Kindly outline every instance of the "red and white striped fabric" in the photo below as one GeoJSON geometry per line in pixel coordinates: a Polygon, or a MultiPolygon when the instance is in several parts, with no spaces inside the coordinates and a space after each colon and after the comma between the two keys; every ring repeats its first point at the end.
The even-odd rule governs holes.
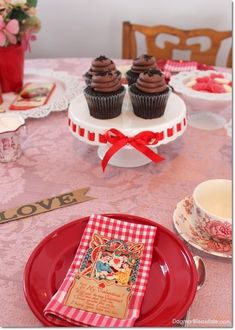
{"type": "Polygon", "coordinates": [[[166,78],[170,78],[171,74],[173,73],[185,71],[185,72],[188,71],[197,70],[198,63],[195,61],[181,61],[167,60],[164,66],[164,74],[166,78]]]}
{"type": "Polygon", "coordinates": [[[89,220],[84,232],[79,246],[73,261],[62,284],[57,292],[52,298],[44,310],[44,316],[56,325],[62,325],[61,318],[71,323],[71,325],[86,325],[104,327],[129,327],[133,326],[135,321],[139,315],[142,301],[144,296],[152,259],[152,251],[157,227],[146,225],[127,222],[106,217],[99,215],[92,215],[89,220]],[[110,240],[117,239],[128,242],[143,243],[143,252],[140,261],[140,265],[137,278],[133,290],[133,294],[129,303],[127,315],[125,319],[120,319],[81,310],[64,305],[64,301],[67,293],[73,281],[75,275],[78,271],[84,256],[89,246],[93,233],[98,234],[110,240]]]}

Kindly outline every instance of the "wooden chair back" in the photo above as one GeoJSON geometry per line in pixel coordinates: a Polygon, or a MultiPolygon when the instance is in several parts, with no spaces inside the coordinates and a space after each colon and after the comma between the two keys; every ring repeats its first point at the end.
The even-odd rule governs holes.
{"type": "MultiPolygon", "coordinates": [[[[221,45],[221,42],[225,39],[232,37],[232,31],[218,31],[208,28],[188,30],[183,30],[165,25],[153,26],[148,26],[136,24],[132,24],[129,22],[123,22],[123,36],[122,57],[126,59],[134,59],[137,55],[137,47],[136,32],[142,33],[145,37],[147,53],[154,56],[159,59],[173,59],[173,53],[174,49],[185,50],[191,50],[191,56],[190,60],[196,61],[208,65],[215,65],[216,57],[221,45]],[[191,44],[187,44],[187,39],[195,37],[202,37],[206,36],[210,39],[211,43],[210,47],[202,52],[200,43],[191,44]],[[163,49],[156,44],[156,37],[163,33],[175,36],[179,38],[179,43],[177,44],[170,41],[165,41],[163,49]]],[[[232,66],[232,48],[231,48],[228,56],[227,63],[228,68],[232,66]]]]}

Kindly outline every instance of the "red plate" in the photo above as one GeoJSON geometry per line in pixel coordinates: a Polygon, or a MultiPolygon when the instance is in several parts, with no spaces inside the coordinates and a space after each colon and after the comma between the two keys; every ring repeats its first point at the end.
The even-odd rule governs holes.
{"type": "MultiPolygon", "coordinates": [[[[183,317],[193,301],[196,292],[197,282],[197,273],[191,253],[180,239],[173,233],[159,224],[157,224],[158,229],[154,245],[152,265],[150,271],[148,283],[139,318],[136,322],[134,326],[170,326],[174,323],[174,319],[179,320],[183,317]]],[[[59,228],[43,239],[33,252],[26,265],[24,275],[24,290],[26,299],[35,316],[45,325],[50,326],[56,326],[45,318],[44,319],[43,310],[51,298],[60,286],[73,259],[89,217],[86,217],[67,224],[59,228]]],[[[107,214],[107,216],[135,223],[146,224],[156,226],[156,223],[146,219],[132,215],[118,214],[107,214]]],[[[64,321],[63,326],[72,326],[68,322],[64,321]]]]}

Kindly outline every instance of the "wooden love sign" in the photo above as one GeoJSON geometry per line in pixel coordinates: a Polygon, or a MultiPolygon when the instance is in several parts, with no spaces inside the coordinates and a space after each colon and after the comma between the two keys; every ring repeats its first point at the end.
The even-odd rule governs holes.
{"type": "Polygon", "coordinates": [[[94,199],[94,197],[86,196],[87,191],[88,193],[89,187],[62,194],[54,197],[49,198],[36,202],[26,204],[19,207],[0,212],[0,224],[11,221],[16,220],[50,211],[60,208],[94,199]]]}

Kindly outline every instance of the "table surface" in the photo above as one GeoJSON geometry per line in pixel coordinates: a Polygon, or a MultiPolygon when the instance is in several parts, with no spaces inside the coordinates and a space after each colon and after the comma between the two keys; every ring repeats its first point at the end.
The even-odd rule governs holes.
{"type": "MultiPolygon", "coordinates": [[[[94,213],[125,213],[137,215],[156,221],[173,231],[172,215],[177,203],[186,196],[191,195],[194,187],[202,181],[214,178],[231,178],[231,152],[232,140],[224,128],[214,131],[196,129],[189,126],[183,136],[172,143],[158,147],[159,153],[165,156],[166,160],[158,164],[153,163],[137,168],[119,168],[108,165],[104,174],[101,169],[100,160],[97,155],[97,147],[87,145],[74,138],[69,132],[67,122],[67,111],[57,113],[52,113],[46,118],[26,120],[28,137],[24,145],[24,154],[14,163],[0,164],[0,211],[5,210],[84,187],[90,187],[89,195],[96,197],[94,200],[0,225],[0,296],[1,300],[0,319],[0,327],[35,327],[41,325],[31,311],[24,297],[23,288],[23,273],[25,265],[32,251],[43,238],[57,228],[78,218],[94,213]]],[[[191,308],[189,326],[231,326],[232,314],[232,266],[231,259],[225,259],[206,254],[190,247],[193,254],[203,257],[208,275],[204,287],[197,293],[191,308]]],[[[26,60],[26,67],[67,71],[72,75],[78,75],[82,79],[82,74],[90,67],[90,59],[69,58],[71,59],[52,59],[26,60]]],[[[221,113],[228,121],[231,117],[231,106],[226,109],[221,109],[221,113]]],[[[116,60],[116,65],[125,65],[127,61],[116,60]]]]}

